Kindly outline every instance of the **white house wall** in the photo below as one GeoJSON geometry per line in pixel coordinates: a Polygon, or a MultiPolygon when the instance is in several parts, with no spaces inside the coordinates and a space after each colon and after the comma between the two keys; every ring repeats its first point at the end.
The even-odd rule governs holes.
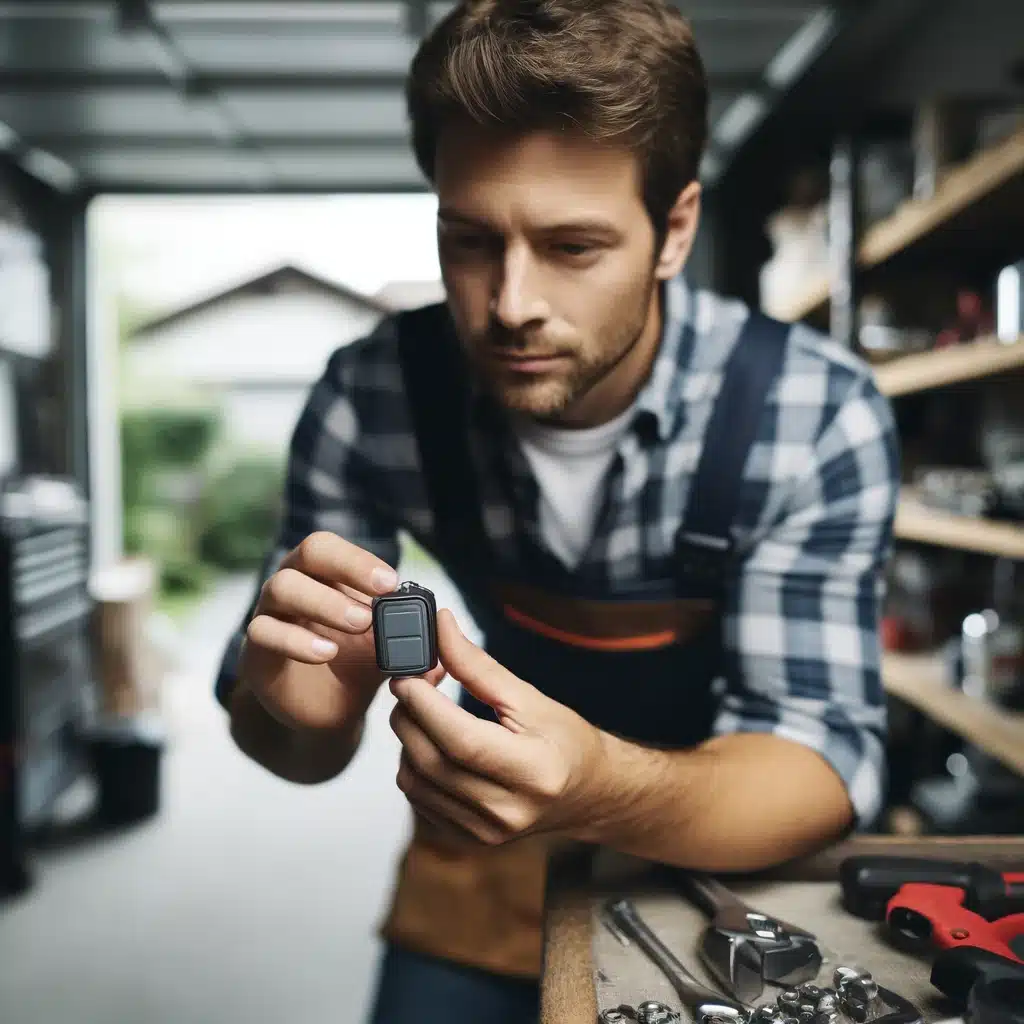
{"type": "Polygon", "coordinates": [[[299,415],[308,395],[308,387],[264,389],[235,387],[223,393],[223,433],[232,441],[266,451],[283,454],[286,450],[299,415]]]}
{"type": "Polygon", "coordinates": [[[382,314],[344,298],[311,291],[259,295],[238,295],[129,343],[126,368],[131,378],[183,382],[229,388],[267,382],[311,384],[322,372],[333,350],[366,335],[379,320],[382,314]]]}

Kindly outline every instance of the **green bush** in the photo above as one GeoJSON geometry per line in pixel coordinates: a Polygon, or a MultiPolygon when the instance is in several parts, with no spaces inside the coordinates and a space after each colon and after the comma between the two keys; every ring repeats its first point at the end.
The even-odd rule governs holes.
{"type": "Polygon", "coordinates": [[[200,557],[208,564],[226,570],[246,570],[258,568],[273,542],[281,510],[283,464],[281,459],[269,456],[247,455],[239,459],[209,480],[201,505],[198,544],[200,557]]]}
{"type": "Polygon", "coordinates": [[[145,554],[160,562],[186,556],[190,546],[190,535],[187,522],[183,520],[178,510],[173,508],[140,505],[125,509],[124,531],[126,551],[130,554],[145,554]]]}
{"type": "Polygon", "coordinates": [[[204,590],[209,581],[209,571],[207,567],[196,561],[185,558],[171,558],[162,563],[160,569],[160,587],[162,594],[169,596],[184,596],[196,594],[204,590]]]}
{"type": "Polygon", "coordinates": [[[157,409],[124,411],[121,424],[123,498],[125,508],[132,508],[144,502],[147,482],[152,473],[161,469],[192,466],[202,461],[218,434],[220,427],[220,414],[212,409],[157,409]]]}

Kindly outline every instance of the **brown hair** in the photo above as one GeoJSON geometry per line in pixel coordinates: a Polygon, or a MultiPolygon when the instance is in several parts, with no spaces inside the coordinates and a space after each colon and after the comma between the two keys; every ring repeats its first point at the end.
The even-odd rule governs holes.
{"type": "Polygon", "coordinates": [[[416,159],[427,179],[433,182],[436,141],[443,125],[462,119],[527,131],[563,126],[568,122],[595,139],[622,142],[635,151],[641,164],[644,202],[659,237],[678,194],[696,177],[707,136],[707,87],[704,68],[688,23],[666,0],[461,0],[423,42],[413,60],[406,93],[416,159]]]}

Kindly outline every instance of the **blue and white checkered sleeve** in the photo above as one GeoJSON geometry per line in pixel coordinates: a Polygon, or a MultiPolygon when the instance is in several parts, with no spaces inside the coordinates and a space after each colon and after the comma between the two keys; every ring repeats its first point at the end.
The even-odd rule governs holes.
{"type": "Polygon", "coordinates": [[[369,468],[362,448],[373,441],[363,406],[372,402],[372,396],[360,396],[353,372],[353,361],[343,348],[333,355],[325,370],[311,390],[292,435],[287,463],[281,518],[275,544],[265,558],[252,602],[239,626],[229,640],[218,673],[214,691],[219,702],[225,707],[236,678],[237,659],[263,582],[276,571],[287,554],[306,537],[318,531],[330,531],[377,555],[393,567],[398,565],[400,550],[397,526],[370,499],[369,468]]]}
{"type": "Polygon", "coordinates": [[[881,652],[878,626],[899,483],[899,446],[890,405],[866,374],[858,378],[834,408],[793,487],[781,517],[752,550],[725,613],[726,688],[715,725],[715,733],[768,732],[803,744],[821,754],[845,783],[855,814],[855,827],[863,828],[877,818],[884,796],[886,708],[881,676],[881,652]]]}

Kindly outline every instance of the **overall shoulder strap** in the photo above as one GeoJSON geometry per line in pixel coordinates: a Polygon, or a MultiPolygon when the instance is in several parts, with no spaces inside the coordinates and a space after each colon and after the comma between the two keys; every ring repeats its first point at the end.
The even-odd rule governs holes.
{"type": "Polygon", "coordinates": [[[763,416],[768,396],[784,362],[790,326],[753,310],[744,325],[724,369],[722,384],[705,433],[701,457],[693,481],[684,520],[676,536],[677,573],[692,587],[695,583],[716,586],[722,582],[731,560],[733,545],[731,530],[738,510],[744,468],[763,416]]]}
{"type": "Polygon", "coordinates": [[[483,525],[482,510],[471,456],[468,427],[469,389],[464,358],[456,340],[446,305],[436,305],[401,313],[397,319],[397,338],[400,365],[419,453],[428,501],[433,515],[437,557],[444,560],[446,570],[455,569],[454,563],[480,567],[489,557],[489,547],[483,525]]]}

